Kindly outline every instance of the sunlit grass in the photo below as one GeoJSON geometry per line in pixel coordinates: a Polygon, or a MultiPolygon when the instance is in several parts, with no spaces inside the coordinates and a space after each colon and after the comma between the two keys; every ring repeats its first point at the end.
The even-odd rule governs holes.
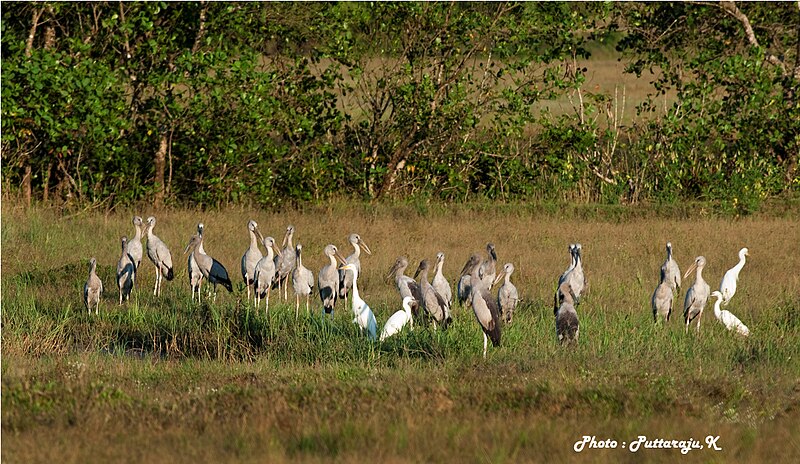
{"type": "MultiPolygon", "coordinates": [[[[714,433],[723,435],[725,455],[696,454],[694,458],[756,461],[797,457],[800,362],[800,277],[800,258],[791,252],[800,233],[797,218],[695,219],[601,216],[589,219],[522,209],[479,207],[449,210],[433,204],[424,212],[402,208],[333,205],[301,211],[166,212],[158,215],[157,233],[173,250],[177,279],[165,283],[161,298],[152,297],[153,269],[145,260],[132,300],[118,307],[114,273],[120,234],[131,235],[130,212],[62,218],[49,211],[4,212],[2,234],[3,460],[43,461],[68,453],[74,461],[117,460],[123,455],[167,461],[320,460],[496,461],[563,460],[575,457],[571,447],[584,433],[620,439],[648,433],[675,439],[714,433]],[[363,279],[358,285],[381,325],[400,306],[395,287],[382,278],[398,254],[406,255],[414,268],[420,259],[445,251],[445,275],[453,282],[465,259],[493,240],[501,260],[515,263],[514,281],[524,298],[512,325],[503,328],[502,346],[482,357],[482,335],[470,308],[453,307],[454,322],[445,332],[419,323],[382,343],[371,343],[352,322],[349,308],[338,306],[333,318],[322,317],[316,298],[309,314],[273,293],[268,316],[245,299],[237,262],[247,246],[246,222],[254,217],[265,234],[277,237],[292,222],[307,254],[303,262],[316,273],[322,263],[321,248],[333,242],[347,255],[346,234],[358,231],[375,254],[362,257],[363,279]],[[706,278],[714,288],[742,245],[751,251],[730,309],[751,327],[750,339],[733,336],[714,320],[711,305],[704,311],[701,334],[683,332],[680,306],[686,282],[668,326],[653,325],[649,304],[668,239],[684,269],[698,253],[709,258],[706,278]],[[578,309],[582,331],[578,345],[564,350],[557,344],[551,303],[555,280],[568,264],[567,243],[581,241],[590,289],[578,309]],[[237,286],[233,295],[220,288],[215,302],[191,303],[182,248],[199,220],[207,224],[207,251],[226,265],[237,286]],[[99,316],[88,315],[79,297],[90,256],[95,256],[106,289],[99,316]],[[56,441],[37,440],[43,433],[60,437],[56,441]]],[[[608,451],[580,457],[613,462],[634,458],[666,461],[678,454],[628,454],[608,451]]]]}

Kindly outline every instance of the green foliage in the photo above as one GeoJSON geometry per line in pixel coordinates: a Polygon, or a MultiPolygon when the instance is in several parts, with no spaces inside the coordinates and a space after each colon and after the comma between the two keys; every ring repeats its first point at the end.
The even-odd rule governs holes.
{"type": "Polygon", "coordinates": [[[793,3],[739,5],[753,26],[760,45],[752,44],[741,21],[717,4],[487,3],[174,3],[72,4],[16,2],[3,9],[2,174],[12,192],[20,186],[29,167],[34,194],[67,205],[105,202],[128,204],[164,193],[172,203],[208,205],[321,201],[333,197],[373,198],[412,195],[458,202],[467,198],[572,200],[612,203],[695,198],[720,201],[733,211],[752,212],[764,198],[797,190],[800,135],[796,49],[800,18],[793,3]],[[628,70],[643,79],[652,74],[652,94],[637,103],[637,118],[625,125],[625,96],[591,89],[587,78],[593,71],[590,50],[605,50],[614,43],[629,61],[628,70]],[[165,143],[168,149],[163,162],[156,155],[165,143]],[[554,104],[572,109],[553,112],[554,104]]]}

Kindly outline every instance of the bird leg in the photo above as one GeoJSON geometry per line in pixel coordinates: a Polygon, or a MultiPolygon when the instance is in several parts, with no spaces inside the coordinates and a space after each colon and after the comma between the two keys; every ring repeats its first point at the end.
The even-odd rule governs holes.
{"type": "Polygon", "coordinates": [[[271,290],[271,284],[267,289],[265,304],[265,315],[268,315],[269,306],[269,302],[271,290]]]}
{"type": "Polygon", "coordinates": [[[310,302],[310,295],[311,294],[307,295],[306,310],[307,308],[307,317],[310,313],[310,306],[309,308],[310,302]]]}
{"type": "Polygon", "coordinates": [[[485,332],[484,331],[483,337],[484,341],[483,346],[483,356],[485,360],[485,357],[486,359],[488,338],[485,332]]]}
{"type": "Polygon", "coordinates": [[[299,294],[296,294],[296,317],[295,319],[297,320],[299,316],[299,294]]]}

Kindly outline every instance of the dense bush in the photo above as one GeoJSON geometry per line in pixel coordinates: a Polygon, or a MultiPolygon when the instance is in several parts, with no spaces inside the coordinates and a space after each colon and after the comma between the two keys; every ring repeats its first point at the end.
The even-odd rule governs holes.
{"type": "Polygon", "coordinates": [[[800,12],[794,3],[737,5],[520,3],[149,3],[110,4],[11,3],[2,11],[2,149],[4,192],[63,205],[148,201],[206,205],[319,201],[333,196],[370,199],[408,194],[457,201],[475,197],[609,202],[672,201],[688,198],[714,199],[747,212],[765,198],[799,189],[800,121],[798,39],[800,12]],[[652,81],[652,93],[639,102],[633,124],[623,124],[625,94],[595,92],[586,84],[588,49],[599,45],[607,50],[616,42],[632,73],[652,81]],[[569,101],[572,111],[553,112],[546,103],[569,101]]]}

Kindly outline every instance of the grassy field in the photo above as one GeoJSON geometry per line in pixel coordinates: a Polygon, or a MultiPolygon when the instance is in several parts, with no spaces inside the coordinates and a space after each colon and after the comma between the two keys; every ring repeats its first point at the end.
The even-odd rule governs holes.
{"type": "Polygon", "coordinates": [[[676,461],[796,461],[800,456],[800,286],[797,211],[740,218],[715,217],[710,206],[698,212],[615,208],[532,208],[523,206],[335,205],[272,212],[235,209],[213,212],[178,210],[159,213],[155,232],[173,251],[176,275],[159,300],[151,297],[155,269],[145,258],[140,286],[129,303],[117,307],[113,274],[119,254],[119,236],[132,234],[131,215],[150,216],[150,210],[62,216],[48,210],[21,211],[3,204],[2,227],[2,462],[263,462],[304,461],[381,462],[676,461]],[[502,345],[481,359],[482,335],[470,308],[455,307],[453,325],[445,332],[420,326],[382,344],[369,343],[350,322],[349,309],[339,306],[332,322],[320,319],[318,298],[313,313],[295,320],[293,303],[284,303],[273,294],[269,318],[254,312],[244,297],[238,262],[248,243],[246,222],[255,218],[264,234],[280,240],[287,224],[294,224],[304,249],[304,264],[317,273],[323,261],[321,248],[333,242],[347,255],[346,235],[357,231],[375,253],[362,258],[361,294],[375,311],[379,326],[400,306],[396,289],[382,278],[399,254],[413,263],[446,252],[445,275],[453,282],[468,256],[494,241],[501,263],[515,263],[514,280],[524,300],[511,326],[504,327],[502,345]],[[683,271],[701,253],[709,260],[704,277],[715,288],[743,245],[751,251],[730,309],[751,328],[751,338],[743,339],[726,332],[707,305],[700,336],[684,333],[679,309],[668,327],[653,326],[649,303],[669,239],[683,271]],[[556,278],[568,266],[567,244],[581,241],[590,291],[580,306],[581,338],[576,348],[562,349],[556,342],[551,302],[556,278]],[[215,304],[191,304],[183,248],[200,220],[206,224],[205,250],[225,265],[237,284],[234,295],[221,289],[215,304]],[[87,315],[80,298],[88,261],[94,255],[106,290],[99,317],[87,315]],[[699,440],[705,448],[682,455],[677,449],[621,449],[642,434],[650,439],[699,440]],[[617,440],[617,449],[573,451],[573,444],[585,435],[617,440]],[[707,449],[704,438],[717,435],[720,451],[707,449]]]}

